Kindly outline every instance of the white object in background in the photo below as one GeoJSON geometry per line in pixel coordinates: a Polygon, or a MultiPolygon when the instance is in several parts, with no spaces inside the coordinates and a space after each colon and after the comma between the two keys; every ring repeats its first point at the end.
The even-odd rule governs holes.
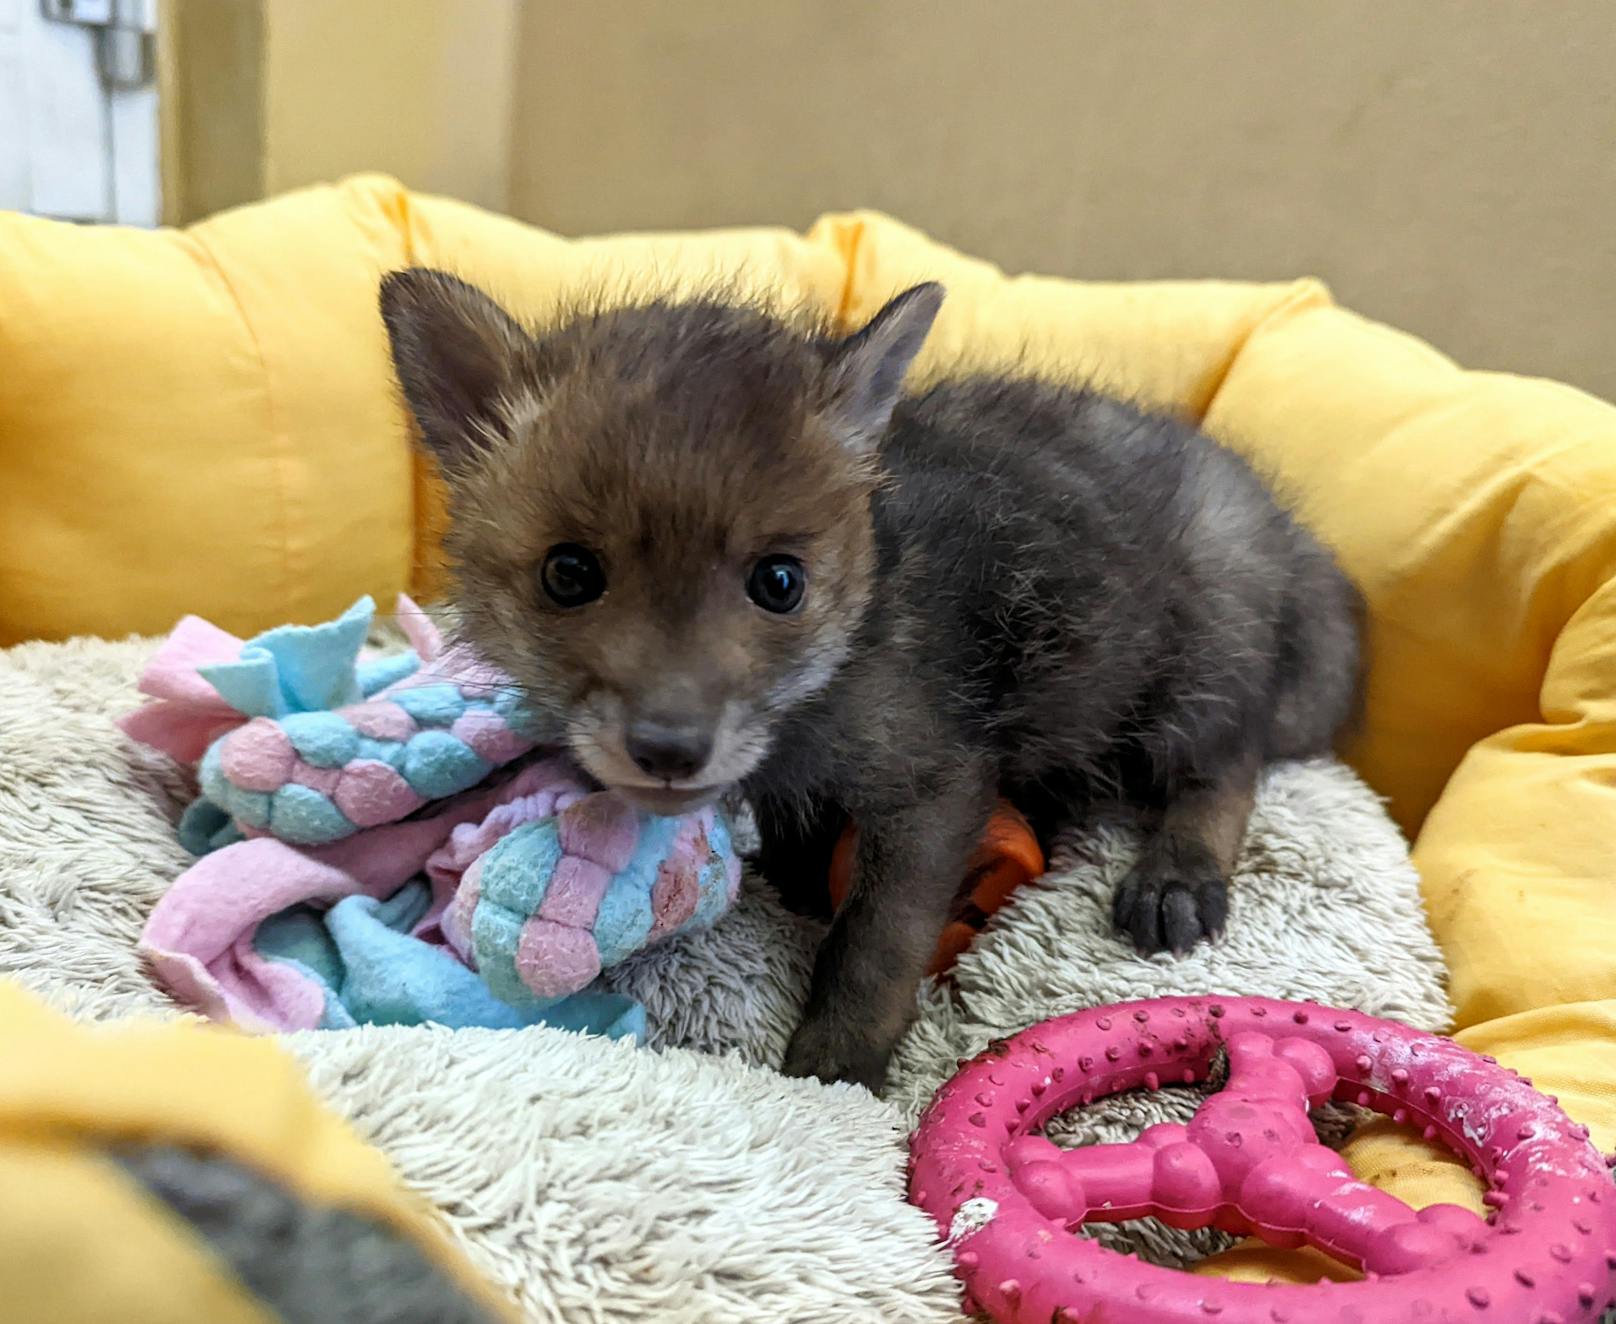
{"type": "Polygon", "coordinates": [[[112,221],[145,226],[156,225],[160,213],[157,98],[154,69],[155,0],[0,0],[0,207],[77,221],[112,221]]]}

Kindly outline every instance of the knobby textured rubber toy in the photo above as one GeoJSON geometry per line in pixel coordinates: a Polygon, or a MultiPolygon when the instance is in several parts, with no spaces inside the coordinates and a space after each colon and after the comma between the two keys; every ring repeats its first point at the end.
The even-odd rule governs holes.
{"type": "Polygon", "coordinates": [[[1160,1324],[1217,1319],[1220,1324],[1564,1324],[1596,1319],[1616,1291],[1616,1188],[1587,1131],[1520,1076],[1443,1038],[1352,1012],[1256,998],[1166,998],[1088,1010],[1044,1023],[984,1050],[940,1090],[913,1136],[910,1198],[934,1218],[951,1247],[969,1301],[1005,1324],[1160,1324]],[[1436,1205],[1417,1212],[1393,1196],[1356,1180],[1339,1155],[1317,1141],[1307,1111],[1331,1099],[1354,1102],[1418,1127],[1464,1156],[1487,1182],[1488,1219],[1456,1205],[1436,1205]],[[1236,1283],[1149,1265],[1071,1233],[1080,1225],[1145,1217],[1180,1228],[1214,1227],[1286,1248],[1309,1244],[1364,1272],[1360,1281],[1309,1285],[1236,1283]],[[1219,1059],[1227,1060],[1227,1080],[1186,1125],[1154,1125],[1131,1143],[1062,1151],[1036,1132],[1044,1122],[1070,1108],[1127,1089],[1204,1081],[1219,1059]]]}

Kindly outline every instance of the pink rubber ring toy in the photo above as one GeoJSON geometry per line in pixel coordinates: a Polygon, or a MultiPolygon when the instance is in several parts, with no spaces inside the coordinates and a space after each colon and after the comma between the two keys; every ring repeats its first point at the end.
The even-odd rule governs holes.
{"type": "Polygon", "coordinates": [[[910,1196],[934,1218],[952,1250],[968,1301],[1004,1324],[1149,1324],[1216,1319],[1222,1324],[1565,1324],[1596,1319],[1616,1290],[1616,1188],[1587,1132],[1521,1077],[1444,1039],[1356,1013],[1300,1003],[1234,998],[1160,998],[1079,1012],[992,1044],[939,1090],[911,1141],[910,1196]],[[1317,1142],[1307,1110],[1333,1098],[1367,1106],[1443,1140],[1488,1181],[1488,1220],[1454,1204],[1414,1210],[1393,1196],[1356,1180],[1338,1154],[1317,1142]],[[1364,1272],[1362,1280],[1311,1285],[1237,1283],[1149,1265],[1069,1233],[1079,1225],[1152,1216],[1176,1228],[1214,1227],[1286,1248],[1309,1244],[1364,1272]],[[1205,1080],[1220,1049],[1226,1051],[1227,1080],[1186,1125],[1154,1125],[1133,1142],[1063,1151],[1035,1132],[1051,1116],[1118,1091],[1205,1080]]]}

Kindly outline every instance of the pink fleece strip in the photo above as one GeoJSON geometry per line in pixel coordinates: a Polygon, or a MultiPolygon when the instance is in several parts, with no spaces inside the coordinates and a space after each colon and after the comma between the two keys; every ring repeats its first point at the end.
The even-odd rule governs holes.
{"type": "Polygon", "coordinates": [[[518,941],[515,963],[524,983],[537,997],[549,999],[562,998],[587,986],[601,971],[599,951],[593,933],[536,917],[528,920],[522,927],[518,941]]]}
{"type": "Polygon", "coordinates": [[[237,659],[243,641],[196,616],[185,617],[149,660],[137,684],[140,691],[155,700],[118,719],[120,728],[132,739],[165,752],[178,761],[189,763],[199,760],[213,739],[246,720],[198,673],[198,666],[237,659]]]}
{"type": "Polygon", "coordinates": [[[638,822],[634,812],[625,801],[614,795],[595,795],[580,801],[558,820],[558,835],[564,854],[588,858],[614,873],[626,868],[633,855],[638,836],[638,822]]]}
{"type": "Polygon", "coordinates": [[[592,930],[602,900],[611,883],[612,875],[598,864],[575,855],[565,855],[558,861],[547,889],[536,912],[538,918],[588,931],[592,930]]]}
{"type": "Polygon", "coordinates": [[[223,699],[208,681],[199,674],[199,668],[208,664],[238,661],[243,644],[241,639],[195,615],[184,617],[150,659],[138,682],[140,692],[154,698],[200,705],[223,705],[223,699]]]}
{"type": "MultiPolygon", "coordinates": [[[[457,797],[435,815],[370,829],[328,846],[301,848],[267,837],[240,842],[206,855],[176,880],[149,918],[138,948],[158,979],[181,1000],[213,1017],[259,1030],[307,1029],[317,1026],[325,1002],[319,988],[292,967],[262,958],[253,947],[253,936],[264,919],[305,902],[332,903],[350,895],[387,896],[422,869],[456,826],[482,819],[498,804],[537,792],[554,770],[538,763],[498,787],[457,797]]],[[[437,912],[446,896],[435,886],[437,912]]]]}
{"type": "Polygon", "coordinates": [[[558,811],[563,800],[583,793],[586,787],[577,770],[563,758],[555,757],[533,764],[531,770],[540,786],[534,793],[509,797],[493,808],[483,821],[460,824],[452,831],[444,844],[427,862],[427,870],[436,890],[452,892],[470,865],[512,829],[525,823],[552,816],[558,811]]]}
{"type": "Polygon", "coordinates": [[[443,651],[443,639],[440,631],[436,625],[408,595],[400,594],[397,599],[396,612],[397,622],[410,645],[424,663],[431,663],[443,651]]]}

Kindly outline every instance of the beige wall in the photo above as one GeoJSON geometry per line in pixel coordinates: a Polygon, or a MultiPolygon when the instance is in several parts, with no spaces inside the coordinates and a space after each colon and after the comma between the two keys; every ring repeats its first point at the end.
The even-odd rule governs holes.
{"type": "Polygon", "coordinates": [[[167,0],[161,15],[165,213],[177,223],[305,184],[366,170],[385,170],[411,186],[501,209],[507,204],[513,81],[521,0],[167,0]]]}
{"type": "Polygon", "coordinates": [[[159,9],[158,58],[162,209],[166,223],[182,224],[264,195],[264,21],[262,0],[165,0],[159,9]]]}
{"type": "Polygon", "coordinates": [[[269,79],[266,99],[268,131],[267,169],[270,192],[363,169],[385,170],[411,185],[500,209],[505,208],[512,118],[512,72],[516,56],[519,0],[267,0],[269,79]]]}
{"type": "Polygon", "coordinates": [[[1553,374],[1616,398],[1616,10],[1605,0],[1557,5],[1250,0],[1227,3],[951,3],[946,0],[524,0],[511,144],[509,204],[519,216],[568,232],[772,221],[801,224],[822,210],[859,205],[881,207],[1008,267],[1098,277],[1323,275],[1346,304],[1422,334],[1471,365],[1553,374]]]}

